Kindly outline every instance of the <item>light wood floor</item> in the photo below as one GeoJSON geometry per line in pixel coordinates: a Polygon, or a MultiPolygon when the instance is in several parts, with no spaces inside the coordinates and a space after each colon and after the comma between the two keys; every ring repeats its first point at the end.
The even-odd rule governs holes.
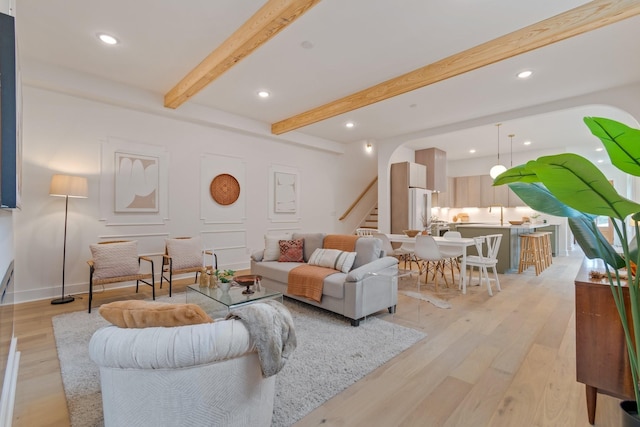
{"type": "MultiPolygon", "coordinates": [[[[575,318],[573,281],[581,259],[577,254],[571,257],[554,258],[554,265],[537,277],[531,270],[521,275],[500,275],[503,291],[489,297],[485,288],[471,287],[466,295],[460,295],[455,290],[444,289],[440,296],[452,303],[453,309],[440,309],[427,302],[400,295],[397,313],[393,316],[380,313],[385,319],[427,332],[426,338],[313,411],[296,426],[588,426],[583,385],[575,382],[575,318]]],[[[87,301],[85,297],[63,306],[54,306],[45,301],[15,305],[16,331],[21,358],[13,426],[69,426],[69,421],[50,318],[62,313],[86,309],[87,301]]],[[[598,395],[596,426],[617,426],[621,424],[617,399],[598,395]]],[[[137,297],[133,290],[119,289],[94,296],[94,307],[106,302],[137,297]]],[[[140,298],[149,297],[151,292],[141,288],[140,298]]],[[[179,293],[185,285],[174,285],[174,292],[179,293]]]]}

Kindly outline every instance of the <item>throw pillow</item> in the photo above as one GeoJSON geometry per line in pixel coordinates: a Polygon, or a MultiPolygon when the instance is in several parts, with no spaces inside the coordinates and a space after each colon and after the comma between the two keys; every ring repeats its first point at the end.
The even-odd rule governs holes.
{"type": "Polygon", "coordinates": [[[334,249],[316,249],[311,256],[308,262],[309,265],[315,265],[323,267],[332,268],[340,271],[344,273],[348,273],[354,263],[356,252],[347,252],[334,249]]]}
{"type": "Polygon", "coordinates": [[[94,264],[94,270],[93,279],[102,279],[135,275],[139,273],[139,267],[137,249],[137,241],[128,241],[126,242],[120,242],[96,244],[91,244],[90,247],[94,264]]]}
{"type": "Polygon", "coordinates": [[[280,252],[280,256],[278,260],[280,262],[304,262],[303,253],[304,244],[304,240],[300,239],[293,240],[279,240],[280,252]]]}
{"type": "Polygon", "coordinates": [[[200,236],[190,238],[183,238],[165,239],[167,253],[172,259],[172,269],[177,270],[203,266],[202,242],[200,236]]]}
{"type": "Polygon", "coordinates": [[[280,251],[279,240],[287,240],[291,238],[290,234],[282,234],[280,235],[265,235],[265,246],[264,253],[262,261],[277,261],[280,256],[280,251]]]}
{"type": "Polygon", "coordinates": [[[192,325],[204,323],[212,323],[213,321],[203,310],[202,308],[195,304],[177,304],[153,302],[134,300],[120,301],[105,304],[100,307],[99,312],[106,320],[121,328],[170,327],[192,325]]]}

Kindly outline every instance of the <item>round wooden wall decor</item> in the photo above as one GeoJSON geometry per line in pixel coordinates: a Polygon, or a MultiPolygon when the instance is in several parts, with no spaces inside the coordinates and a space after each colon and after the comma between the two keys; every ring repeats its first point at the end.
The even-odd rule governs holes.
{"type": "Polygon", "coordinates": [[[240,186],[237,180],[232,175],[226,174],[219,174],[211,181],[210,188],[210,193],[215,202],[221,205],[231,205],[237,200],[240,194],[240,186]]]}

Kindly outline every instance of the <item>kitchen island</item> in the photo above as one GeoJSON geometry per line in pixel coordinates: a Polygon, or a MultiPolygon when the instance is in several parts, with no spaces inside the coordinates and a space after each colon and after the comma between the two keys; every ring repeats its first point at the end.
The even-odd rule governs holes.
{"type": "MultiPolygon", "coordinates": [[[[456,230],[460,232],[463,237],[470,237],[470,238],[492,234],[501,234],[502,238],[498,255],[498,260],[497,269],[498,273],[517,273],[520,254],[520,246],[519,235],[526,234],[535,231],[548,231],[552,232],[551,240],[552,250],[552,255],[556,256],[558,245],[558,224],[541,223],[537,224],[532,224],[512,225],[507,222],[503,225],[490,223],[454,223],[456,230]]],[[[469,248],[469,254],[475,254],[475,247],[469,248]]]]}

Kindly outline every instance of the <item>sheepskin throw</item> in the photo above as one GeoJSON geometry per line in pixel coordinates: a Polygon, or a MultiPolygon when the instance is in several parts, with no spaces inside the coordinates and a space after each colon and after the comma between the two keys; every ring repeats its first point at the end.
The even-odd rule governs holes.
{"type": "Polygon", "coordinates": [[[263,375],[266,378],[276,374],[283,368],[287,360],[297,345],[295,330],[292,317],[288,309],[278,301],[270,300],[269,301],[247,305],[232,311],[227,315],[226,319],[235,318],[240,319],[248,329],[251,339],[255,343],[263,375]]]}

